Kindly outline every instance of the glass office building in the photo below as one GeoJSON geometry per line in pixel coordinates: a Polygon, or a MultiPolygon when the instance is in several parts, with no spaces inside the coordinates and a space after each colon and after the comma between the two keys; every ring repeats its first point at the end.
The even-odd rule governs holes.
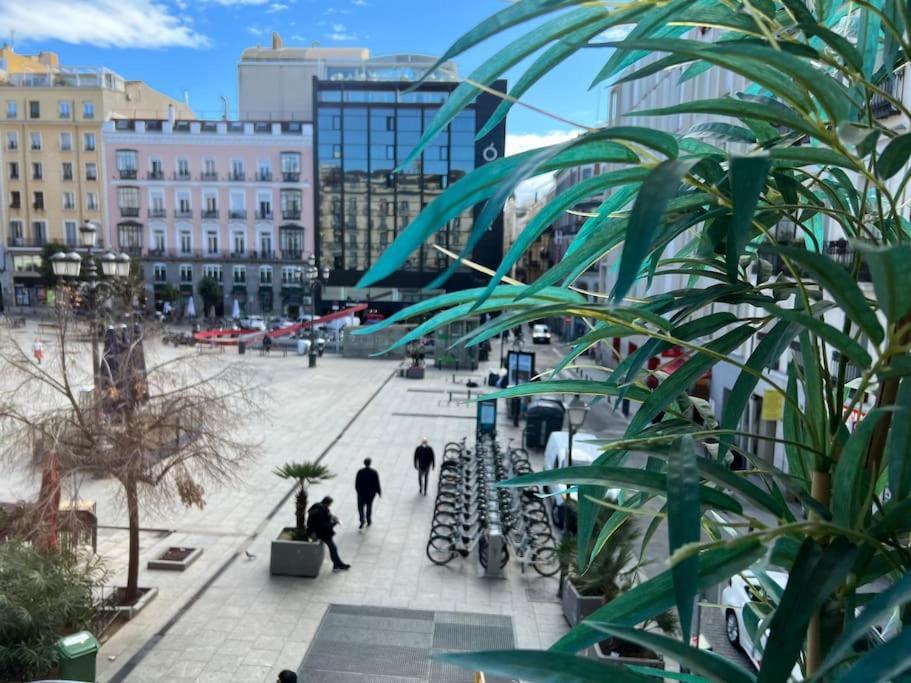
{"type": "MultiPolygon", "coordinates": [[[[434,243],[459,253],[469,237],[478,209],[470,208],[452,220],[409,257],[399,271],[369,291],[352,289],[359,278],[416,216],[442,192],[477,167],[503,155],[506,128],[503,124],[479,141],[474,138],[496,107],[498,98],[484,93],[454,120],[406,169],[393,173],[412,150],[450,92],[456,87],[456,83],[426,83],[410,93],[406,82],[314,80],[315,178],[314,206],[318,257],[333,270],[323,300],[368,300],[378,308],[392,310],[428,294],[419,292],[448,266],[449,259],[432,247],[434,243]]],[[[471,254],[471,259],[494,267],[502,257],[502,218],[498,218],[471,254]]],[[[443,287],[448,291],[480,285],[483,280],[473,271],[461,267],[443,287]]],[[[505,91],[505,82],[494,87],[505,91]]]]}

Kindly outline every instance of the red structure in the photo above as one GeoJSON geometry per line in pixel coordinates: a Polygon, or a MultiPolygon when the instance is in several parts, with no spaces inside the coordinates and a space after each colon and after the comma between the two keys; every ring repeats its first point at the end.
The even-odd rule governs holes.
{"type": "Polygon", "coordinates": [[[308,329],[311,324],[324,324],[333,320],[352,316],[366,309],[367,304],[358,304],[348,308],[322,316],[311,321],[302,321],[290,326],[266,332],[262,332],[246,330],[237,330],[221,329],[201,331],[194,334],[194,338],[198,343],[217,344],[229,346],[237,345],[240,340],[250,342],[267,336],[273,339],[293,334],[303,329],[308,329]]]}

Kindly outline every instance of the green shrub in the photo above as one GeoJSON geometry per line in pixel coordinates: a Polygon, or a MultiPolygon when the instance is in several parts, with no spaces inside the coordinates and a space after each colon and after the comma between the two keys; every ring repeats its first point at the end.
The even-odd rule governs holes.
{"type": "Polygon", "coordinates": [[[51,672],[57,663],[56,642],[61,636],[87,628],[96,612],[93,590],[104,579],[104,569],[98,560],[81,560],[65,553],[42,550],[24,542],[13,541],[0,544],[0,679],[24,680],[51,672]]]}

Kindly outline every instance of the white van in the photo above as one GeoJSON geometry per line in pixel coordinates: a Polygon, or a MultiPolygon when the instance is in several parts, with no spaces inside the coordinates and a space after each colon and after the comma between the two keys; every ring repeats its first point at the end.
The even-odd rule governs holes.
{"type": "Polygon", "coordinates": [[[551,334],[547,325],[537,324],[532,327],[532,342],[535,344],[551,344],[551,334]]]}

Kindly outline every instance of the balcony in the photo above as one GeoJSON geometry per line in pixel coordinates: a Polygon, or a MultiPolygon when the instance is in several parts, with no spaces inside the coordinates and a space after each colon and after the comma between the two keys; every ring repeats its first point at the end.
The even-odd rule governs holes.
{"type": "Polygon", "coordinates": [[[229,211],[229,219],[246,219],[247,213],[245,209],[233,209],[229,211]]]}
{"type": "Polygon", "coordinates": [[[19,178],[20,177],[18,172],[14,172],[16,173],[10,173],[9,179],[12,180],[18,180],[19,178]]]}
{"type": "Polygon", "coordinates": [[[258,171],[256,175],[256,180],[262,182],[271,182],[273,178],[271,171],[258,171]]]}
{"type": "Polygon", "coordinates": [[[140,213],[139,207],[120,207],[120,213],[122,217],[138,217],[140,213]]]}
{"type": "Polygon", "coordinates": [[[86,181],[90,181],[93,182],[97,181],[97,174],[98,173],[94,174],[87,173],[86,176],[86,181]]]}
{"type": "Polygon", "coordinates": [[[147,172],[147,180],[164,180],[164,174],[162,170],[155,170],[147,172]]]}
{"type": "Polygon", "coordinates": [[[301,210],[298,208],[290,208],[282,211],[282,215],[283,219],[290,220],[299,220],[301,216],[301,210]]]}
{"type": "MultiPolygon", "coordinates": [[[[822,243],[822,252],[854,274],[855,264],[857,253],[845,239],[826,241],[822,243]]],[[[763,253],[763,257],[771,262],[773,273],[782,273],[790,277],[791,273],[785,266],[784,260],[779,254],[773,253],[763,253]]],[[[861,261],[859,269],[856,273],[857,280],[861,282],[871,282],[871,274],[865,261],[861,261]]],[[[783,240],[779,240],[779,245],[804,248],[804,241],[790,242],[783,240]]],[[[796,264],[792,262],[792,266],[796,268],[796,264]]]]}
{"type": "Polygon", "coordinates": [[[119,178],[123,180],[133,180],[137,179],[137,169],[119,169],[119,178]]]}
{"type": "Polygon", "coordinates": [[[14,201],[10,203],[9,208],[15,210],[20,210],[21,208],[21,202],[17,201],[14,201]]]}
{"type": "Polygon", "coordinates": [[[141,256],[142,252],[142,247],[138,245],[120,245],[119,248],[120,251],[129,255],[135,257],[141,256]]]}
{"type": "Polygon", "coordinates": [[[232,171],[229,175],[229,180],[237,182],[245,180],[245,173],[241,171],[240,172],[232,171]]]}
{"type": "Polygon", "coordinates": [[[204,209],[201,213],[202,218],[207,219],[217,219],[219,216],[219,211],[216,209],[204,209]]]}
{"type": "Polygon", "coordinates": [[[166,218],[166,210],[163,208],[148,208],[148,218],[166,218]]]}
{"type": "Polygon", "coordinates": [[[201,173],[200,174],[200,180],[205,181],[218,181],[218,173],[213,171],[206,171],[201,173]]]}
{"type": "Polygon", "coordinates": [[[16,237],[10,236],[7,240],[8,247],[13,248],[41,248],[48,242],[43,236],[39,236],[30,238],[24,237],[16,237]]]}
{"type": "MultiPolygon", "coordinates": [[[[904,66],[880,83],[879,87],[893,99],[901,103],[903,93],[903,83],[905,70],[904,66]]],[[[888,99],[884,95],[874,94],[871,99],[871,111],[875,117],[879,119],[899,114],[898,108],[888,99]]]]}
{"type": "Polygon", "coordinates": [[[282,178],[284,182],[299,182],[300,178],[300,172],[282,172],[282,178]]]}
{"type": "Polygon", "coordinates": [[[175,218],[192,218],[192,209],[175,209],[174,214],[175,218]]]}
{"type": "Polygon", "coordinates": [[[173,178],[175,180],[183,181],[187,181],[191,180],[191,175],[189,171],[178,171],[174,173],[173,178]]]}
{"type": "Polygon", "coordinates": [[[283,249],[281,253],[281,259],[285,261],[291,260],[292,261],[298,261],[302,260],[303,256],[303,251],[298,249],[283,249]]]}
{"type": "Polygon", "coordinates": [[[72,172],[67,173],[65,171],[62,175],[62,181],[65,181],[70,182],[73,180],[73,176],[72,172]]]}
{"type": "Polygon", "coordinates": [[[39,181],[43,179],[43,174],[40,172],[34,172],[32,178],[34,180],[39,180],[39,181]]]}
{"type": "Polygon", "coordinates": [[[9,143],[7,149],[10,151],[17,151],[18,149],[18,144],[16,143],[11,143],[10,145],[9,143]]]}
{"type": "Polygon", "coordinates": [[[240,260],[248,258],[248,252],[245,250],[241,251],[232,251],[230,254],[230,258],[236,260],[240,260]]]}
{"type": "Polygon", "coordinates": [[[64,211],[71,211],[75,210],[75,204],[73,203],[65,203],[63,207],[64,211]]]}
{"type": "Polygon", "coordinates": [[[40,211],[44,211],[45,208],[43,202],[34,202],[32,205],[33,209],[40,211]]]}
{"type": "Polygon", "coordinates": [[[256,219],[263,220],[271,220],[273,217],[273,212],[270,210],[266,211],[262,210],[257,210],[255,215],[256,219]]]}

